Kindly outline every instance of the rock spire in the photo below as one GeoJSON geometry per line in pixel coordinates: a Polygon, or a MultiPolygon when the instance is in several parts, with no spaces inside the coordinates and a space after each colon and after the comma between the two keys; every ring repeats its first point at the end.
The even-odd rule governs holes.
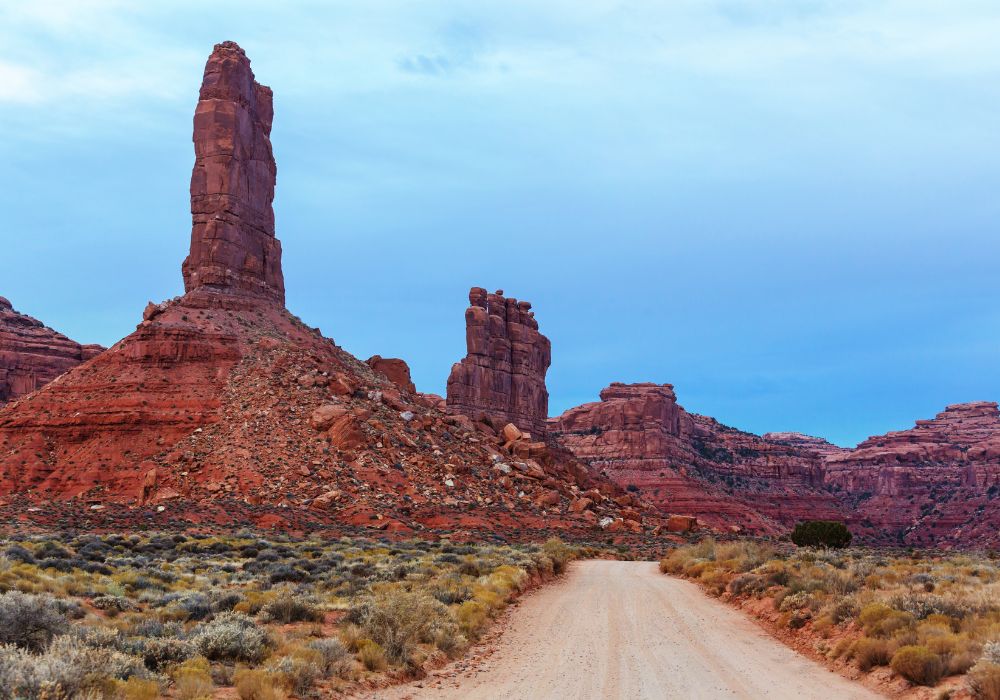
{"type": "Polygon", "coordinates": [[[224,42],[216,45],[207,62],[194,119],[193,138],[196,158],[190,185],[192,220],[191,249],[182,267],[186,292],[204,288],[240,295],[260,297],[284,304],[284,285],[281,267],[281,246],[275,235],[273,207],[276,167],[270,140],[273,111],[271,90],[255,81],[249,59],[235,42],[224,42]]]}

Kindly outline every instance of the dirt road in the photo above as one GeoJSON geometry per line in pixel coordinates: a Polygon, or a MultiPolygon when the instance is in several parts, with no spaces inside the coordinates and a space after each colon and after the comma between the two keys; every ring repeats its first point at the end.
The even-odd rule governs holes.
{"type": "Polygon", "coordinates": [[[528,700],[532,699],[617,700],[648,698],[762,698],[798,700],[864,699],[881,697],[781,645],[741,614],[704,594],[693,584],[662,575],[652,562],[587,561],[573,564],[568,578],[527,597],[511,615],[508,627],[491,650],[470,661],[457,663],[419,682],[374,693],[368,697],[381,699],[460,698],[464,700],[528,700]]]}

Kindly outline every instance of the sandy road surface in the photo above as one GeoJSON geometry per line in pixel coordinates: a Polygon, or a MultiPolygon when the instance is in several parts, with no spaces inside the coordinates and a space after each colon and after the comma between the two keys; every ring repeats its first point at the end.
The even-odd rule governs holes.
{"type": "Polygon", "coordinates": [[[458,664],[416,683],[382,690],[367,697],[380,699],[461,698],[465,700],[528,700],[532,699],[615,700],[647,698],[764,698],[802,700],[833,700],[881,697],[781,645],[741,614],[702,593],[694,584],[662,575],[652,562],[589,561],[574,563],[567,578],[526,598],[511,616],[508,628],[500,638],[495,651],[465,664],[458,664]]]}

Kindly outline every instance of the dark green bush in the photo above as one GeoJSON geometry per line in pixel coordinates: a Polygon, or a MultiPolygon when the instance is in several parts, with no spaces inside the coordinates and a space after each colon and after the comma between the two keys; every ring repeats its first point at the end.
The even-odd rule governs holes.
{"type": "Polygon", "coordinates": [[[834,521],[822,521],[817,520],[800,522],[794,529],[791,535],[792,542],[799,546],[845,548],[852,542],[852,535],[843,523],[834,521]]]}

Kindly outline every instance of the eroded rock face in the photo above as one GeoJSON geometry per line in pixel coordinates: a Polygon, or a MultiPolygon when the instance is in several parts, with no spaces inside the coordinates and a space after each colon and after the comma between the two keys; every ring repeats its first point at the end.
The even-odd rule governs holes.
{"type": "Polygon", "coordinates": [[[1000,410],[995,402],[974,402],[949,406],[932,420],[918,420],[914,428],[869,438],[853,450],[830,456],[825,465],[825,482],[842,491],[853,503],[853,520],[860,528],[891,531],[900,543],[917,545],[947,542],[997,543],[1000,526],[1000,410]]]}
{"type": "Polygon", "coordinates": [[[504,297],[501,290],[489,295],[485,289],[476,287],[469,291],[470,306],[466,311],[467,356],[453,366],[447,384],[447,404],[450,409],[467,415],[475,420],[488,419],[500,426],[509,422],[537,437],[545,434],[548,408],[548,394],[545,384],[545,375],[551,361],[550,340],[540,333],[529,302],[504,297]]]}
{"type": "Polygon", "coordinates": [[[994,546],[1000,542],[1000,415],[996,402],[979,402],[949,406],[932,420],[919,420],[914,428],[868,439],[853,450],[841,448],[821,439],[796,433],[768,433],[762,437],[724,426],[712,418],[688,413],[678,405],[671,385],[614,384],[601,392],[601,401],[577,407],[550,421],[550,435],[591,466],[624,487],[633,487],[666,512],[697,516],[700,520],[723,530],[735,526],[744,531],[780,533],[799,520],[822,518],[846,521],[854,533],[869,542],[909,545],[994,546]]]}
{"type": "Polygon", "coordinates": [[[0,405],[35,391],[70,369],[92,358],[105,349],[98,345],[82,345],[51,329],[32,317],[17,312],[6,298],[0,297],[0,405]]]}
{"type": "Polygon", "coordinates": [[[600,393],[601,401],[576,407],[549,421],[549,434],[580,458],[624,487],[635,488],[665,512],[698,517],[701,521],[722,529],[735,525],[751,531],[778,533],[800,518],[840,516],[839,502],[821,489],[823,452],[839,449],[820,439],[783,437],[779,440],[765,438],[725,426],[714,419],[685,411],[677,402],[672,385],[614,383],[600,393]]]}
{"type": "Polygon", "coordinates": [[[190,253],[182,267],[186,292],[202,288],[260,297],[284,304],[284,284],[281,266],[281,246],[275,235],[273,207],[276,171],[270,140],[273,111],[271,89],[255,82],[249,60],[241,48],[233,42],[224,42],[216,46],[207,62],[194,119],[193,139],[196,157],[191,180],[192,235],[190,253]]]}

